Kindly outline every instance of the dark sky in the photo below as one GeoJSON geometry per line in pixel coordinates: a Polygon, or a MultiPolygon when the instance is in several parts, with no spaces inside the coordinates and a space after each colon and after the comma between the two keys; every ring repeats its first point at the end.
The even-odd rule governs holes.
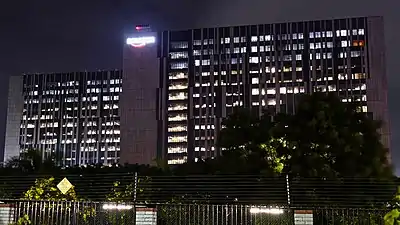
{"type": "MultiPolygon", "coordinates": [[[[66,71],[121,68],[121,61],[124,29],[129,25],[142,24],[149,24],[153,27],[165,29],[172,28],[199,27],[238,24],[267,23],[302,20],[325,19],[336,17],[382,15],[385,19],[385,36],[387,48],[387,73],[389,84],[389,107],[391,119],[393,161],[398,164],[397,169],[400,173],[400,150],[395,150],[400,148],[400,116],[396,116],[400,111],[400,105],[396,101],[400,96],[394,91],[400,87],[400,78],[395,68],[400,58],[396,52],[400,52],[400,30],[398,25],[400,21],[400,2],[395,0],[332,0],[328,1],[320,0],[172,0],[94,0],[87,1],[77,0],[62,1],[46,0],[13,0],[0,2],[0,117],[4,118],[6,105],[7,79],[9,75],[25,72],[39,72],[66,71]]],[[[0,132],[5,129],[0,126],[0,132]]]]}

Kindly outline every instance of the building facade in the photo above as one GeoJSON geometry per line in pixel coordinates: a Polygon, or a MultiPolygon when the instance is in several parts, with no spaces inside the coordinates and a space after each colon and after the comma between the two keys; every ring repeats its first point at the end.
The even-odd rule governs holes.
{"type": "MultiPolygon", "coordinates": [[[[124,82],[133,82],[138,87],[146,87],[140,93],[141,101],[152,105],[145,123],[150,125],[152,132],[147,133],[153,138],[148,149],[142,148],[138,152],[151,151],[151,155],[166,158],[169,164],[179,164],[190,160],[216,156],[221,153],[216,144],[222,121],[237,107],[246,107],[261,111],[266,108],[278,112],[294,113],[298,93],[311,93],[315,91],[334,92],[340,96],[343,102],[358,101],[362,103],[362,111],[371,112],[375,119],[383,120],[382,141],[389,148],[389,125],[387,107],[387,91],[384,48],[383,21],[381,17],[354,18],[313,21],[197,29],[152,33],[139,31],[128,36],[136,43],[126,41],[124,58],[124,82]],[[142,44],[149,38],[156,41],[142,44]],[[135,64],[135,68],[126,69],[135,64]],[[158,132],[154,130],[156,125],[158,132]]],[[[144,159],[139,156],[134,159],[128,157],[126,161],[140,162],[144,159]]],[[[145,118],[144,117],[132,117],[132,125],[145,118]]],[[[136,139],[130,139],[134,150],[136,139]]],[[[128,110],[135,111],[134,107],[125,106],[128,110]]],[[[139,94],[128,94],[133,97],[139,94]]],[[[143,139],[138,140],[139,144],[143,139]]]]}
{"type": "Polygon", "coordinates": [[[61,73],[39,74],[27,74],[17,77],[12,77],[10,81],[9,100],[6,133],[5,156],[4,161],[19,155],[20,151],[31,149],[39,149],[44,157],[55,156],[60,164],[65,166],[87,164],[110,164],[119,162],[120,155],[120,120],[119,97],[122,90],[122,71],[118,70],[108,71],[61,73]]]}

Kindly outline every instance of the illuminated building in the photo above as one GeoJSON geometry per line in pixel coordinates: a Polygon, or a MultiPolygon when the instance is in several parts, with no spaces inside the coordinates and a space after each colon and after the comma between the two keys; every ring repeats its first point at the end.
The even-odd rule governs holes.
{"type": "Polygon", "coordinates": [[[266,108],[278,112],[294,113],[298,93],[311,93],[315,91],[334,92],[340,96],[343,102],[358,101],[362,103],[362,110],[371,113],[375,119],[383,120],[382,141],[389,148],[389,126],[387,110],[387,88],[385,70],[383,20],[379,17],[365,17],[327,20],[196,29],[152,33],[147,30],[132,33],[126,37],[137,42],[133,45],[127,42],[124,49],[124,85],[132,85],[131,92],[122,93],[126,99],[133,98],[129,104],[122,105],[122,113],[126,110],[131,129],[125,138],[129,146],[126,151],[126,162],[149,163],[156,157],[167,159],[169,164],[178,164],[191,160],[218,156],[222,150],[216,147],[217,134],[221,129],[221,122],[237,107],[246,107],[261,111],[266,108]],[[145,44],[139,44],[145,40],[152,40],[145,44]],[[136,123],[141,123],[140,127],[133,128],[136,123]]]}
{"type": "Polygon", "coordinates": [[[28,74],[12,77],[10,81],[6,135],[5,153],[4,160],[6,161],[12,157],[19,155],[20,151],[31,149],[41,150],[43,157],[52,155],[57,157],[61,165],[99,164],[110,164],[119,162],[120,140],[119,96],[122,89],[122,71],[118,70],[107,71],[39,74],[28,74]]]}

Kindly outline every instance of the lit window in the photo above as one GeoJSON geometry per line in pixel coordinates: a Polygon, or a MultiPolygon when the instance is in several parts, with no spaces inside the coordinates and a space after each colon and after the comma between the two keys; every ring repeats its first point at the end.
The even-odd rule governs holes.
{"type": "Polygon", "coordinates": [[[259,78],[252,78],[252,84],[258,84],[259,82],[259,78]]]}
{"type": "Polygon", "coordinates": [[[259,63],[259,57],[250,57],[249,62],[252,63],[259,63]]]}
{"type": "Polygon", "coordinates": [[[267,94],[270,95],[275,95],[276,94],[276,90],[274,88],[271,88],[267,89],[267,94]]]}
{"type": "Polygon", "coordinates": [[[341,41],[341,47],[347,47],[348,46],[348,42],[346,41],[341,41]]]}
{"type": "Polygon", "coordinates": [[[187,142],[187,136],[169,136],[168,139],[168,143],[176,143],[187,142]]]}
{"type": "Polygon", "coordinates": [[[188,68],[188,63],[186,62],[176,62],[169,64],[171,65],[171,69],[181,69],[188,68]]]}
{"type": "Polygon", "coordinates": [[[187,157],[183,157],[185,158],[177,159],[170,159],[168,160],[168,164],[181,164],[186,163],[187,159],[187,157]]]}
{"type": "Polygon", "coordinates": [[[358,32],[359,35],[365,35],[364,29],[359,29],[358,32]]]}
{"type": "Polygon", "coordinates": [[[257,88],[253,88],[252,91],[252,95],[259,95],[259,89],[257,88]]]}
{"type": "Polygon", "coordinates": [[[361,52],[359,51],[351,51],[351,57],[357,57],[361,56],[361,52]]]}
{"type": "Polygon", "coordinates": [[[171,59],[175,59],[188,58],[188,53],[186,52],[172,52],[171,54],[170,52],[171,59]]]}
{"type": "Polygon", "coordinates": [[[168,149],[168,153],[185,153],[187,152],[187,148],[181,147],[169,147],[168,149]]]}
{"type": "Polygon", "coordinates": [[[201,43],[201,40],[194,40],[193,43],[193,45],[201,45],[202,41],[201,43]]]}
{"type": "Polygon", "coordinates": [[[257,42],[258,41],[258,37],[256,36],[252,36],[251,38],[251,42],[257,42]]]}
{"type": "Polygon", "coordinates": [[[169,100],[183,100],[187,99],[187,93],[181,92],[177,93],[170,93],[168,99],[169,100]]]}
{"type": "Polygon", "coordinates": [[[183,125],[179,125],[175,126],[172,126],[168,127],[168,132],[180,132],[187,131],[187,127],[183,125]]]}
{"type": "Polygon", "coordinates": [[[258,50],[257,46],[252,46],[251,48],[251,52],[257,52],[258,50]]]}
{"type": "Polygon", "coordinates": [[[331,31],[326,31],[326,37],[333,37],[333,32],[331,31]]]}

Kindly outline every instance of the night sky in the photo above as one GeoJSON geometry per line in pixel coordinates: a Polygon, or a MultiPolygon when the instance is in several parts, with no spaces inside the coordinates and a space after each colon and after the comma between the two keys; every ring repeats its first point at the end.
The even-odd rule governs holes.
{"type": "Polygon", "coordinates": [[[99,0],[93,1],[71,0],[67,1],[33,0],[0,1],[0,118],[0,144],[4,134],[8,76],[25,72],[54,72],[122,68],[122,50],[124,29],[128,29],[136,24],[150,24],[153,28],[164,29],[171,28],[175,29],[193,27],[217,26],[266,23],[362,16],[384,16],[385,22],[385,30],[387,65],[387,73],[389,85],[389,106],[391,122],[393,162],[397,165],[398,175],[400,171],[400,115],[400,105],[395,101],[400,95],[395,92],[400,86],[400,76],[395,69],[400,57],[396,52],[400,52],[400,30],[397,24],[400,23],[400,2],[393,0],[332,0],[328,1],[316,0],[202,0],[195,1],[191,0],[99,0]]]}

